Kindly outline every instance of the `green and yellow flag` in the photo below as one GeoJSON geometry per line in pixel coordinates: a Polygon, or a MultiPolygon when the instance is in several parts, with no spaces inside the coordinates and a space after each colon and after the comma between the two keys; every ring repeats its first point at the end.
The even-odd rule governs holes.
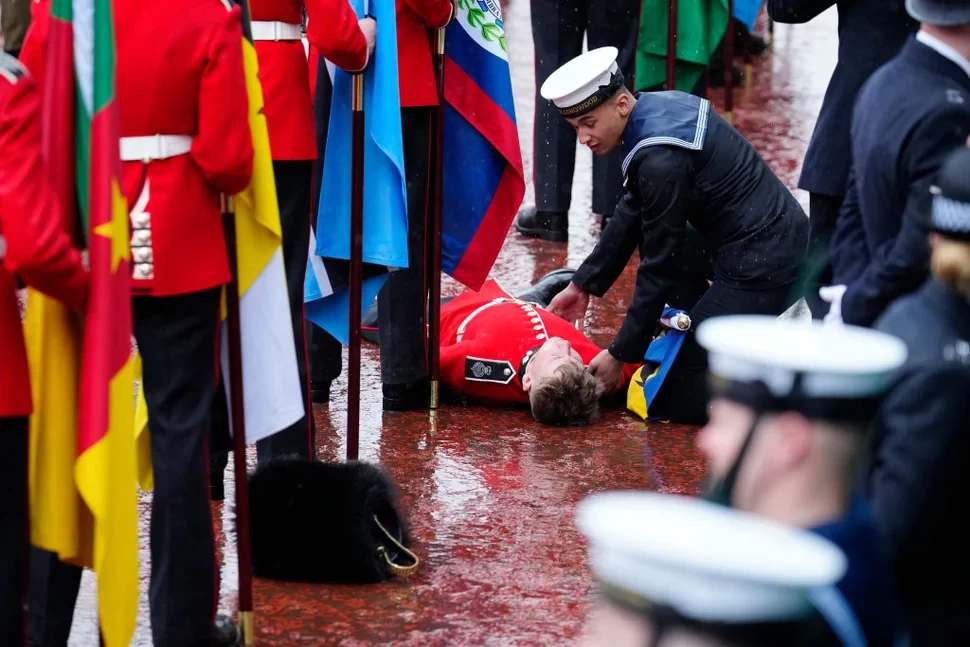
{"type": "MultiPolygon", "coordinates": [[[[700,78],[711,57],[724,36],[728,21],[728,0],[679,0],[678,5],[675,80],[676,91],[691,92],[700,78]]],[[[667,30],[669,6],[668,0],[643,0],[641,7],[640,26],[635,66],[635,91],[659,90],[666,80],[667,30]]]]}
{"type": "MultiPolygon", "coordinates": [[[[128,645],[134,632],[138,605],[138,553],[135,445],[131,431],[133,416],[128,210],[120,189],[119,118],[115,95],[115,50],[110,0],[52,0],[44,85],[45,157],[62,206],[77,205],[91,273],[89,301],[82,329],[63,309],[29,294],[27,323],[36,412],[31,421],[32,539],[37,546],[56,552],[62,560],[92,568],[98,576],[99,620],[104,641],[110,647],[128,645]],[[63,353],[60,366],[52,365],[58,351],[63,353]]],[[[73,223],[75,219],[68,211],[64,219],[73,223]]]]}

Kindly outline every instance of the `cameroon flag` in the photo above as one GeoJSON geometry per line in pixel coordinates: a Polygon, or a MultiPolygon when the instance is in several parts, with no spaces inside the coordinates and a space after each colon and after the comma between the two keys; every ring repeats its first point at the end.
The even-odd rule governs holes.
{"type": "Polygon", "coordinates": [[[120,192],[119,118],[115,96],[115,53],[110,0],[52,0],[44,83],[44,145],[51,175],[63,206],[77,205],[90,269],[91,284],[82,337],[69,319],[47,307],[34,312],[35,294],[28,296],[28,332],[35,375],[36,416],[31,425],[33,449],[38,450],[32,461],[32,538],[39,546],[57,552],[61,559],[92,568],[98,576],[99,622],[107,646],[128,645],[134,632],[138,600],[138,550],[134,440],[131,433],[133,412],[131,337],[132,323],[129,284],[129,240],[127,204],[120,192]],[[51,366],[58,342],[66,353],[63,367],[51,366]],[[73,474],[73,489],[66,475],[73,474]]]}
{"type": "MultiPolygon", "coordinates": [[[[243,53],[248,100],[249,124],[253,141],[254,159],[252,179],[249,187],[233,197],[235,216],[237,275],[239,284],[241,344],[246,441],[252,443],[272,435],[288,427],[304,416],[304,401],[300,386],[282,253],[282,234],[262,91],[258,75],[258,60],[252,40],[247,3],[236,1],[242,7],[243,53]]],[[[144,399],[139,392],[135,421],[135,432],[142,448],[151,424],[144,399]]],[[[229,394],[228,342],[224,291],[223,298],[220,351],[223,378],[229,394]]],[[[138,469],[139,481],[146,490],[153,485],[149,453],[140,451],[138,469]]]]}

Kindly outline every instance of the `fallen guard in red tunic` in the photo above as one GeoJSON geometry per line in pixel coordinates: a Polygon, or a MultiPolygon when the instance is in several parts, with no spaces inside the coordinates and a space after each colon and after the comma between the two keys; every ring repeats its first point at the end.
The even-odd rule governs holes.
{"type": "MultiPolygon", "coordinates": [[[[574,270],[562,269],[548,274],[521,295],[514,296],[493,279],[489,279],[479,292],[467,291],[443,303],[441,310],[440,357],[440,378],[448,393],[477,401],[529,404],[534,418],[541,423],[553,425],[587,424],[597,416],[599,399],[607,394],[603,385],[586,369],[589,362],[602,350],[569,322],[545,310],[545,306],[570,280],[574,270]]],[[[364,338],[376,342],[375,329],[367,327],[376,323],[376,309],[372,307],[364,320],[364,338]]],[[[617,390],[627,382],[640,365],[627,365],[617,390]]]]}
{"type": "MultiPolygon", "coordinates": [[[[515,297],[501,287],[497,281],[491,278],[479,292],[466,291],[442,307],[441,330],[440,379],[450,392],[478,400],[529,403],[534,419],[545,424],[582,424],[592,421],[598,410],[598,402],[605,388],[587,369],[587,365],[602,350],[569,322],[546,311],[542,305],[515,297]]],[[[627,365],[623,381],[624,385],[639,365],[627,365]]]]}

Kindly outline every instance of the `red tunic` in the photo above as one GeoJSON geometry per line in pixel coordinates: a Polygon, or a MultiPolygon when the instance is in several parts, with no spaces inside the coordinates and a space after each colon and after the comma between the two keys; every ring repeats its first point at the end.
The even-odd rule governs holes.
{"type": "MultiPolygon", "coordinates": [[[[302,42],[296,41],[255,41],[259,64],[259,75],[263,92],[273,160],[311,160],[316,158],[312,105],[307,58],[302,42]]],[[[349,71],[362,69],[367,61],[367,43],[358,26],[358,18],[346,0],[250,0],[251,21],[275,21],[292,24],[302,24],[302,8],[307,7],[307,39],[311,45],[337,66],[349,71]]]]}
{"type": "Polygon", "coordinates": [[[25,36],[21,51],[18,58],[27,69],[35,81],[38,88],[42,90],[44,85],[44,78],[45,58],[44,53],[49,30],[49,24],[50,0],[34,0],[31,6],[31,23],[25,36]]]}
{"type": "Polygon", "coordinates": [[[88,276],[81,263],[80,255],[61,226],[60,206],[49,183],[47,171],[41,160],[40,97],[35,83],[12,57],[0,53],[0,236],[4,237],[6,251],[0,255],[0,366],[0,417],[26,416],[32,412],[32,406],[28,367],[14,276],[19,276],[25,283],[79,311],[83,310],[87,298],[88,276]]]}
{"type": "Polygon", "coordinates": [[[236,194],[250,183],[254,156],[248,118],[248,102],[242,56],[242,34],[239,7],[228,10],[220,0],[168,0],[163,3],[146,3],[141,0],[116,0],[113,4],[117,43],[117,98],[120,111],[122,137],[165,135],[192,135],[191,153],[145,163],[138,161],[123,162],[123,188],[131,213],[133,253],[132,288],[135,294],[174,295],[204,290],[228,282],[229,272],[218,194],[236,194]],[[150,256],[133,248],[148,246],[150,256]]]}
{"type": "MultiPolygon", "coordinates": [[[[481,400],[528,403],[528,394],[523,390],[519,369],[527,352],[541,345],[548,338],[557,337],[567,340],[587,365],[603,350],[567,321],[540,308],[514,298],[491,278],[479,292],[466,291],[442,307],[441,330],[440,379],[453,392],[481,400]]],[[[622,383],[629,380],[638,366],[626,364],[622,383]]]]}
{"type": "MultiPolygon", "coordinates": [[[[442,27],[448,24],[453,12],[452,0],[396,0],[396,10],[400,97],[401,107],[437,106],[437,92],[432,61],[431,45],[428,30],[442,27]]],[[[377,39],[381,38],[380,25],[378,25],[377,39]]]]}

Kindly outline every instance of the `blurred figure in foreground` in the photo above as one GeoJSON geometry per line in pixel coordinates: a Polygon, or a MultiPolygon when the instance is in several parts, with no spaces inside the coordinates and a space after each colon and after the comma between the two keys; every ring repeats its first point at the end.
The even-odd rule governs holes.
{"type": "Polygon", "coordinates": [[[893,647],[898,636],[896,608],[888,557],[867,504],[853,493],[857,471],[866,447],[867,433],[882,397],[906,358],[905,344],[891,335],[855,327],[839,327],[778,320],[769,317],[737,316],[714,318],[700,325],[697,335],[699,344],[710,352],[711,420],[697,437],[698,447],[709,461],[712,483],[708,496],[714,501],[813,532],[834,541],[847,555],[849,566],[835,591],[815,598],[816,608],[846,645],[866,644],[872,647],[893,647]]]}
{"type": "Polygon", "coordinates": [[[813,614],[812,597],[828,593],[846,570],[846,557],[832,542],[811,534],[694,498],[648,492],[604,492],[587,498],[579,506],[576,523],[589,542],[589,561],[601,595],[587,626],[582,647],[708,647],[799,646],[826,647],[839,644],[834,635],[810,620],[813,614]]]}
{"type": "Polygon", "coordinates": [[[942,167],[929,221],[932,277],[918,292],[898,300],[876,324],[877,329],[899,336],[909,348],[909,357],[902,376],[885,399],[877,420],[874,451],[865,486],[877,525],[888,541],[900,596],[911,625],[911,647],[970,645],[970,594],[964,584],[970,576],[970,559],[965,548],[964,535],[956,530],[964,523],[965,503],[970,492],[970,471],[967,467],[970,456],[970,403],[970,150],[963,148],[952,154],[942,167]]]}

